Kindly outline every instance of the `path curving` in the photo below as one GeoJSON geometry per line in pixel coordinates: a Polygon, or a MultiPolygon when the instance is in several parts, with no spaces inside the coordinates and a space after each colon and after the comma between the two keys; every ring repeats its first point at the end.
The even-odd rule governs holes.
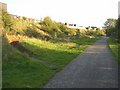
{"type": "Polygon", "coordinates": [[[107,39],[108,38],[104,37],[100,40],[99,40],[85,50],[85,52],[81,55],[80,55],[76,58],[61,71],[56,74],[44,87],[45,88],[118,88],[118,67],[114,57],[113,56],[108,46],[106,41],[107,39]]]}

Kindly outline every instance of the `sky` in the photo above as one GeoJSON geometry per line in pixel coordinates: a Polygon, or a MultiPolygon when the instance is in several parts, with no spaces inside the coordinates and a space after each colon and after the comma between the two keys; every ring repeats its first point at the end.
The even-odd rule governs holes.
{"type": "Polygon", "coordinates": [[[7,3],[7,9],[10,14],[12,14],[29,17],[32,18],[39,19],[39,20],[47,16],[51,17],[51,19],[56,21],[65,23],[64,22],[76,24],[80,26],[93,26],[102,27],[107,19],[108,18],[118,18],[118,3],[120,0],[0,0],[0,2],[7,3]]]}

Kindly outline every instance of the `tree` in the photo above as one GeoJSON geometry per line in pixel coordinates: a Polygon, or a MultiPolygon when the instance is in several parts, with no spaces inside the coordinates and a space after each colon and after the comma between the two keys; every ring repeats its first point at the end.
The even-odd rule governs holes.
{"type": "Polygon", "coordinates": [[[10,31],[13,29],[11,28],[12,26],[12,21],[10,16],[6,11],[2,11],[2,25],[5,30],[9,32],[10,31]]]}
{"type": "Polygon", "coordinates": [[[45,26],[50,26],[52,23],[52,21],[50,17],[48,16],[44,18],[42,22],[42,24],[47,25],[45,26]]]}
{"type": "Polygon", "coordinates": [[[104,25],[105,25],[106,28],[111,27],[115,27],[116,25],[116,19],[110,18],[108,19],[107,20],[104,25]]]}
{"type": "Polygon", "coordinates": [[[40,22],[41,26],[41,29],[46,32],[50,34],[54,39],[58,38],[58,36],[60,36],[62,32],[65,32],[67,27],[65,26],[63,26],[65,25],[52,20],[51,18],[47,16],[47,17],[44,18],[43,21],[40,22]]]}
{"type": "Polygon", "coordinates": [[[107,20],[104,25],[105,27],[107,36],[109,36],[113,34],[112,31],[113,33],[115,29],[113,29],[117,26],[116,25],[117,20],[112,18],[111,18],[107,19],[107,20]]]}

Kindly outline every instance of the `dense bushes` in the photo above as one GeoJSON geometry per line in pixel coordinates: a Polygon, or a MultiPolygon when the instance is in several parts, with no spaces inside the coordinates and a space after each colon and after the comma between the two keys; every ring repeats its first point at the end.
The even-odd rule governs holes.
{"type": "Polygon", "coordinates": [[[76,38],[85,37],[89,38],[90,35],[90,37],[92,36],[94,37],[104,35],[104,31],[102,30],[87,30],[83,32],[80,31],[82,30],[69,28],[63,23],[59,23],[55,21],[54,21],[49,17],[48,16],[44,18],[44,19],[37,23],[30,23],[25,21],[26,18],[25,17],[22,19],[14,19],[10,18],[9,14],[6,12],[2,14],[3,17],[2,17],[4,29],[3,32],[6,32],[6,30],[8,34],[16,35],[20,35],[24,36],[33,37],[45,40],[56,39],[67,39],[68,37],[72,37],[76,38]],[[9,30],[9,34],[8,32],[9,30]]]}
{"type": "Polygon", "coordinates": [[[56,21],[52,21],[50,17],[46,17],[40,22],[41,26],[41,29],[46,32],[50,34],[53,38],[54,39],[58,38],[59,37],[64,35],[65,34],[66,34],[67,30],[67,28],[64,24],[55,22],[56,21]],[[61,35],[62,33],[63,35],[61,35]]]}
{"type": "Polygon", "coordinates": [[[88,38],[101,36],[105,35],[105,30],[85,30],[80,32],[80,37],[87,37],[88,38]]]}
{"type": "Polygon", "coordinates": [[[120,16],[117,20],[115,19],[107,19],[107,21],[105,23],[106,32],[107,36],[114,38],[115,41],[116,39],[119,44],[120,42],[120,16]]]}

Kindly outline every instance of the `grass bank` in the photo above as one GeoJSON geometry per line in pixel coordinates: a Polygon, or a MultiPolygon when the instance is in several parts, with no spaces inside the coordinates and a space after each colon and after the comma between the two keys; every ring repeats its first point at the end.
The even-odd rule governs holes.
{"type": "Polygon", "coordinates": [[[120,52],[119,54],[120,51],[119,46],[120,48],[120,44],[118,44],[114,38],[110,37],[110,39],[109,37],[107,41],[110,48],[118,63],[120,66],[120,52]]]}
{"type": "Polygon", "coordinates": [[[43,87],[43,86],[55,73],[59,71],[67,64],[75,58],[79,54],[83,52],[86,48],[86,47],[90,45],[94,42],[100,38],[89,38],[73,39],[68,42],[60,42],[46,41],[40,40],[33,38],[23,37],[20,41],[19,43],[24,47],[31,52],[33,53],[30,55],[25,51],[21,51],[15,48],[9,44],[6,38],[3,38],[3,44],[2,42],[3,50],[2,48],[3,66],[3,88],[38,88],[43,87]]]}

